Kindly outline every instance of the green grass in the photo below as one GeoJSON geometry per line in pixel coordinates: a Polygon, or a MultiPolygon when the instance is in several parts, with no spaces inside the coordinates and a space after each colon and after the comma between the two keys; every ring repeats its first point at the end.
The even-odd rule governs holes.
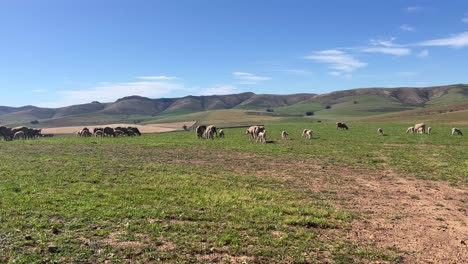
{"type": "Polygon", "coordinates": [[[341,199],[331,193],[315,193],[305,186],[319,174],[301,172],[302,164],[321,164],[331,167],[348,167],[366,171],[378,171],[388,166],[402,175],[433,180],[443,180],[463,186],[468,185],[468,141],[463,137],[449,136],[449,126],[433,125],[434,134],[428,135],[409,135],[404,133],[407,124],[389,124],[350,123],[349,131],[337,131],[332,123],[302,123],[282,121],[267,123],[267,137],[269,144],[253,144],[244,133],[244,129],[226,129],[226,139],[196,140],[193,132],[182,132],[147,135],[131,138],[91,138],[61,137],[28,141],[0,142],[2,161],[0,165],[0,254],[3,262],[103,262],[107,260],[123,262],[127,259],[143,262],[209,262],[215,257],[253,262],[319,262],[332,261],[346,263],[372,260],[399,261],[398,253],[384,252],[348,241],[344,237],[354,216],[351,212],[331,206],[330,199],[341,199]],[[315,131],[312,141],[299,138],[303,128],[311,128],[315,131]],[[282,129],[290,132],[292,140],[286,141],[279,140],[282,129]],[[376,127],[382,127],[387,136],[377,136],[376,127]],[[60,232],[55,235],[50,229],[56,226],[60,232]]]}

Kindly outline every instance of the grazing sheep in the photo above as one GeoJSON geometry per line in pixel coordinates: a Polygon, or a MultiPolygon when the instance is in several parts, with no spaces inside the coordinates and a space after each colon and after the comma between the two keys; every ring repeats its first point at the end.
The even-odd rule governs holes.
{"type": "Polygon", "coordinates": [[[13,137],[15,140],[18,139],[25,139],[26,137],[24,131],[17,131],[14,135],[13,137]]]}
{"type": "Polygon", "coordinates": [[[418,123],[420,124],[415,124],[414,128],[415,132],[424,134],[426,131],[426,124],[424,123],[418,123]]]}
{"type": "Polygon", "coordinates": [[[463,135],[462,131],[458,128],[452,128],[452,135],[459,135],[463,136],[463,135]]]}
{"type": "Polygon", "coordinates": [[[110,136],[114,137],[116,136],[115,133],[114,129],[110,127],[105,127],[103,131],[104,131],[104,135],[106,136],[110,136]]]}
{"type": "Polygon", "coordinates": [[[123,131],[118,129],[115,129],[114,132],[114,137],[117,137],[125,135],[123,131]]]}
{"type": "Polygon", "coordinates": [[[217,138],[218,136],[217,130],[216,126],[212,125],[210,125],[206,128],[205,135],[208,139],[208,132],[211,131],[213,132],[213,138],[215,134],[217,138]]]}
{"type": "Polygon", "coordinates": [[[203,135],[207,127],[208,126],[202,125],[198,125],[195,130],[196,132],[197,138],[199,139],[203,138],[203,135]]]}
{"type": "Polygon", "coordinates": [[[415,131],[414,127],[409,127],[406,131],[406,133],[415,133],[415,131]]]}
{"type": "Polygon", "coordinates": [[[377,130],[377,134],[380,135],[384,135],[384,132],[382,128],[378,128],[377,130]]]}
{"type": "Polygon", "coordinates": [[[430,127],[427,128],[427,133],[430,134],[431,134],[432,130],[432,128],[430,127]]]}
{"type": "Polygon", "coordinates": [[[8,127],[4,126],[0,126],[0,136],[4,138],[5,141],[9,141],[13,139],[12,129],[8,127]]]}
{"type": "Polygon", "coordinates": [[[288,140],[289,138],[289,133],[286,131],[282,131],[281,134],[281,138],[284,140],[288,140]]]}
{"type": "Polygon", "coordinates": [[[256,142],[266,143],[266,130],[262,130],[264,131],[259,132],[256,139],[256,142]]]}
{"type": "Polygon", "coordinates": [[[346,130],[344,129],[348,130],[348,126],[344,123],[340,122],[337,122],[336,125],[337,131],[340,127],[342,130],[346,130]]]}
{"type": "Polygon", "coordinates": [[[302,137],[305,137],[307,139],[311,139],[312,137],[313,131],[310,129],[304,129],[302,135],[302,137]]]}
{"type": "Polygon", "coordinates": [[[206,138],[209,139],[214,139],[214,131],[211,129],[210,129],[206,131],[206,138]]]}
{"type": "Polygon", "coordinates": [[[255,139],[255,130],[256,130],[258,126],[251,126],[246,130],[246,134],[245,132],[246,136],[248,134],[250,134],[252,139],[255,139]]]}
{"type": "Polygon", "coordinates": [[[137,127],[132,127],[131,126],[127,127],[127,128],[129,136],[132,133],[129,131],[132,131],[134,135],[139,136],[143,135],[142,134],[140,131],[137,127]]]}
{"type": "Polygon", "coordinates": [[[98,127],[97,127],[93,129],[93,134],[96,134],[97,131],[102,131],[103,133],[104,128],[98,127]]]}
{"type": "Polygon", "coordinates": [[[223,129],[220,129],[219,132],[219,138],[224,138],[225,136],[225,134],[223,129]]]}
{"type": "Polygon", "coordinates": [[[104,135],[104,134],[103,130],[96,130],[94,134],[95,137],[103,137],[104,135]]]}
{"type": "Polygon", "coordinates": [[[263,126],[257,126],[254,132],[255,138],[257,138],[260,132],[262,132],[266,131],[266,128],[263,126]]]}
{"type": "Polygon", "coordinates": [[[91,137],[92,135],[92,133],[88,130],[82,130],[80,133],[80,137],[91,137]]]}

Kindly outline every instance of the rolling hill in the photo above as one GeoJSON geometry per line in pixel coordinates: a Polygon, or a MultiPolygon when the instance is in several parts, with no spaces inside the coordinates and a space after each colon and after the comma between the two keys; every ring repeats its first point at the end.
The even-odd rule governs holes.
{"type": "Polygon", "coordinates": [[[86,124],[90,125],[110,122],[141,123],[151,123],[170,120],[176,121],[193,120],[205,120],[209,116],[221,121],[222,116],[232,116],[240,122],[246,122],[249,118],[253,120],[266,120],[287,117],[303,117],[307,114],[317,119],[329,120],[344,119],[352,119],[365,121],[386,120],[398,120],[399,115],[412,120],[425,114],[426,117],[440,115],[437,120],[447,118],[455,122],[459,119],[467,119],[465,109],[455,110],[450,108],[460,109],[468,100],[468,85],[461,84],[421,88],[402,87],[398,88],[364,88],[339,91],[323,94],[306,93],[285,95],[257,94],[250,92],[237,94],[204,96],[189,96],[178,98],[166,98],[152,99],[139,96],[128,96],[111,103],[94,102],[58,108],[43,108],[32,106],[12,107],[0,106],[0,125],[17,125],[24,124],[31,125],[30,121],[37,120],[42,127],[79,125],[86,124]],[[445,114],[443,109],[453,110],[445,114]]]}

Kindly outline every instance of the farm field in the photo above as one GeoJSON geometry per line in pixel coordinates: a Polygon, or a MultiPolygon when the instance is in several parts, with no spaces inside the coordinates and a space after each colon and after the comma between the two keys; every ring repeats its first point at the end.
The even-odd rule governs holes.
{"type": "MultiPolygon", "coordinates": [[[[130,138],[80,138],[69,136],[10,142],[0,141],[2,160],[0,166],[0,262],[55,262],[64,263],[75,262],[94,263],[98,262],[239,263],[348,263],[375,262],[392,263],[443,262],[456,263],[468,258],[468,139],[464,136],[450,136],[451,125],[430,124],[434,132],[429,135],[404,134],[408,124],[373,123],[350,123],[348,131],[336,130],[335,124],[266,120],[268,144],[253,143],[244,133],[245,128],[225,129],[226,139],[197,140],[193,132],[151,134],[130,138]],[[312,128],[314,132],[312,141],[300,137],[303,128],[312,128]],[[289,131],[292,140],[280,141],[281,130],[289,131]],[[386,135],[377,137],[377,127],[383,128],[386,135]]],[[[468,126],[458,126],[463,131],[468,131],[468,126]]]]}

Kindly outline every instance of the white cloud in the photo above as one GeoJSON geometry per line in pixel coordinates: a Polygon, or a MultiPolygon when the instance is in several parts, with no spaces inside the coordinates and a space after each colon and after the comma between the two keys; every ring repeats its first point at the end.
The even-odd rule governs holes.
{"type": "Polygon", "coordinates": [[[415,31],[415,28],[405,24],[404,24],[400,26],[400,29],[404,31],[408,31],[411,32],[415,31]]]}
{"type": "Polygon", "coordinates": [[[337,71],[334,71],[327,73],[332,76],[339,76],[343,73],[337,71]]]}
{"type": "Polygon", "coordinates": [[[313,72],[307,71],[309,70],[295,69],[284,69],[286,70],[281,70],[279,71],[285,72],[290,74],[299,75],[308,75],[312,73],[313,72]]]}
{"type": "Polygon", "coordinates": [[[462,19],[462,22],[467,23],[468,23],[468,17],[466,17],[462,19]]]}
{"type": "Polygon", "coordinates": [[[468,32],[461,32],[463,33],[456,34],[446,38],[435,39],[421,42],[415,45],[422,46],[443,46],[455,48],[461,48],[467,46],[468,46],[468,32]]]}
{"type": "Polygon", "coordinates": [[[417,54],[418,57],[423,58],[428,57],[429,55],[429,51],[426,49],[425,49],[421,51],[417,54]]]}
{"type": "Polygon", "coordinates": [[[418,6],[408,6],[410,7],[406,7],[405,10],[405,11],[409,13],[413,13],[418,12],[424,10],[424,7],[418,6]]]}
{"type": "Polygon", "coordinates": [[[179,78],[172,76],[167,76],[161,75],[163,76],[145,76],[137,77],[137,79],[148,80],[175,80],[179,78]]]}
{"type": "Polygon", "coordinates": [[[367,66],[367,63],[360,61],[352,56],[342,51],[336,50],[323,50],[325,51],[315,52],[314,54],[304,57],[306,59],[324,63],[330,64],[330,68],[341,71],[346,72],[350,72],[356,69],[367,66]]]}
{"type": "Polygon", "coordinates": [[[396,44],[393,42],[397,39],[394,37],[391,38],[387,40],[383,39],[370,39],[369,43],[374,46],[392,47],[401,47],[401,45],[396,44]]]}
{"type": "Polygon", "coordinates": [[[217,95],[230,94],[235,93],[237,88],[235,86],[231,85],[218,85],[216,86],[204,89],[202,89],[197,93],[200,95],[217,95]]]}
{"type": "Polygon", "coordinates": [[[106,102],[112,102],[120,98],[127,96],[136,95],[153,98],[161,96],[179,90],[185,90],[184,84],[158,81],[139,81],[137,82],[131,82],[117,83],[107,82],[99,83],[95,86],[86,89],[74,90],[58,91],[57,94],[59,98],[56,102],[48,102],[41,104],[41,106],[54,107],[66,106],[76,104],[88,103],[93,101],[106,102]]]}
{"type": "Polygon", "coordinates": [[[253,74],[245,72],[234,72],[232,73],[235,78],[242,81],[246,81],[254,83],[258,81],[262,81],[271,80],[272,78],[270,77],[260,76],[253,74]]]}
{"type": "Polygon", "coordinates": [[[411,54],[411,50],[406,48],[399,48],[381,47],[370,47],[372,48],[367,48],[361,49],[361,51],[371,53],[379,53],[395,55],[400,56],[407,55],[411,54]]]}

